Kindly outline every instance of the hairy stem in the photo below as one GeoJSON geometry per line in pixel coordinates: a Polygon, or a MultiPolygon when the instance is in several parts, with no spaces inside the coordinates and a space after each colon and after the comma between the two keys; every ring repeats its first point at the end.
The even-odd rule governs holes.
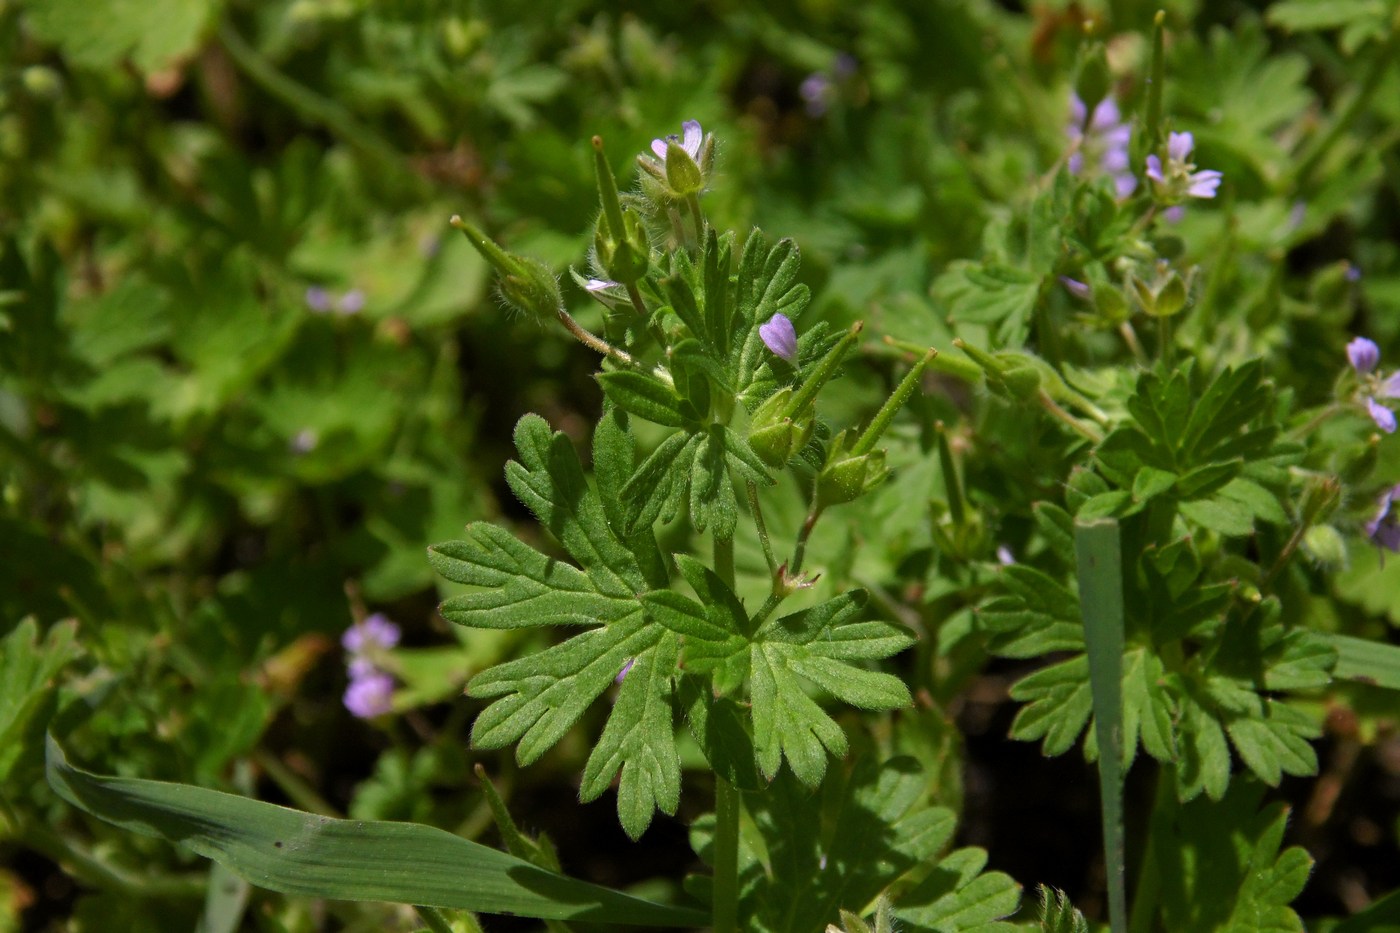
{"type": "Polygon", "coordinates": [[[716,774],[716,820],[714,840],[714,866],[712,920],[712,933],[738,933],[738,851],[741,799],[739,790],[723,778],[716,774]]]}
{"type": "Polygon", "coordinates": [[[814,505],[798,534],[793,558],[788,568],[789,574],[794,576],[800,572],[804,559],[808,540],[816,523],[819,519],[823,510],[822,506],[814,505]]]}
{"type": "Polygon", "coordinates": [[[762,511],[756,484],[752,481],[746,481],[746,487],[750,509],[767,564],[770,576],[776,581],[778,570],[771,542],[762,511]]]}

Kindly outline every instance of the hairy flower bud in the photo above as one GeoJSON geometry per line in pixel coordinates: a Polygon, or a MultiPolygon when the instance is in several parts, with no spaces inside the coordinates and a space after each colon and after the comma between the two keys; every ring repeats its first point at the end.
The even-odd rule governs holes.
{"type": "Polygon", "coordinates": [[[556,278],[547,266],[537,260],[508,253],[473,225],[454,214],[450,221],[452,226],[462,231],[472,245],[497,270],[497,285],[502,298],[512,307],[543,322],[555,319],[563,307],[563,300],[556,278]]]}

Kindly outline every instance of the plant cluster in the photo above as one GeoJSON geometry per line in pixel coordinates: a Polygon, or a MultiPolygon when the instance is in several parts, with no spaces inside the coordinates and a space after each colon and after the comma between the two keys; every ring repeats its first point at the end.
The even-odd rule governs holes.
{"type": "MultiPolygon", "coordinates": [[[[775,931],[1087,932],[1091,924],[1064,894],[1004,871],[1006,839],[967,846],[956,709],[1005,671],[1010,740],[1036,743],[1047,759],[1078,749],[1097,771],[1103,893],[1073,898],[1111,930],[1303,931],[1301,894],[1328,884],[1352,894],[1307,928],[1349,933],[1395,923],[1400,882],[1381,873],[1360,897],[1329,874],[1323,837],[1362,756],[1395,741],[1400,643],[1400,448],[1395,440],[1400,253],[1388,236],[1400,18],[1393,4],[1274,3],[1264,19],[1118,5],[1017,15],[982,2],[922,15],[882,3],[828,17],[806,38],[781,8],[738,17],[793,74],[791,121],[745,122],[720,101],[760,79],[730,62],[695,90],[673,60],[703,64],[709,45],[661,39],[675,22],[593,14],[527,24],[449,2],[432,41],[414,10],[300,2],[259,11],[201,1],[147,33],[133,14],[99,36],[71,0],[0,9],[0,37],[15,54],[0,168],[0,440],[7,450],[0,664],[0,841],[58,865],[90,893],[74,900],[72,929],[482,929],[507,913],[559,930],[621,925],[775,931]],[[688,843],[670,875],[627,890],[518,823],[559,782],[574,782],[580,807],[605,799],[627,839],[584,855],[600,864],[683,823],[688,843]],[[183,126],[162,109],[196,73],[210,118],[183,126]],[[259,103],[332,136],[328,147],[246,114],[259,103]],[[367,767],[337,748],[346,734],[381,743],[367,767]],[[1130,770],[1150,781],[1150,810],[1124,792],[1130,770]],[[1316,788],[1293,820],[1279,790],[1316,788]],[[270,136],[258,158],[238,138],[250,125],[270,136]],[[919,69],[936,53],[955,73],[924,79],[919,69]],[[69,102],[106,119],[59,122],[69,102]],[[513,455],[491,445],[513,423],[513,455]],[[318,42],[342,55],[312,68],[318,42]],[[453,135],[472,120],[502,132],[453,135]]],[[[1373,844],[1396,848],[1400,802],[1389,800],[1373,844]]]]}

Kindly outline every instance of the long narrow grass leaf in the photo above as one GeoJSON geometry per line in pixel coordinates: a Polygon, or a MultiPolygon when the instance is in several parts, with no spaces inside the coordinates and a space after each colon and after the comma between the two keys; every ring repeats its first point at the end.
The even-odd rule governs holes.
{"type": "Polygon", "coordinates": [[[381,901],[551,919],[570,919],[661,927],[703,925],[707,918],[703,912],[658,904],[550,872],[503,852],[467,840],[440,829],[413,823],[343,820],[309,814],[239,796],[188,785],[94,774],[70,765],[58,743],[50,736],[47,745],[47,781],[60,796],[89,813],[133,832],[177,842],[224,865],[249,882],[268,889],[295,895],[359,901],[381,901]]]}
{"type": "Polygon", "coordinates": [[[1122,748],[1123,736],[1122,659],[1124,647],[1124,605],[1119,524],[1111,518],[1075,524],[1075,544],[1081,607],[1084,620],[1092,700],[1099,753],[1098,764],[1101,786],[1101,811],[1109,896],[1110,924],[1113,933],[1124,933],[1126,926],[1125,869],[1122,812],[1122,748]]]}

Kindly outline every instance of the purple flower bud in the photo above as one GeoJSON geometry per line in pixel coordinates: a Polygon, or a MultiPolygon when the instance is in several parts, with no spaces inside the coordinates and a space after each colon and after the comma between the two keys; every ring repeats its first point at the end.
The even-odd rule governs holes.
{"type": "Polygon", "coordinates": [[[1090,286],[1084,282],[1065,276],[1059,276],[1059,280],[1066,290],[1075,297],[1082,300],[1089,300],[1092,294],[1090,286]]]}
{"type": "Polygon", "coordinates": [[[1175,205],[1165,209],[1162,213],[1163,219],[1170,224],[1177,224],[1185,217],[1185,205],[1175,205]]]}
{"type": "Polygon", "coordinates": [[[1390,434],[1397,430],[1397,419],[1395,413],[1372,398],[1366,398],[1366,406],[1369,414],[1375,424],[1384,432],[1390,434]]]}
{"type": "Polygon", "coordinates": [[[316,313],[325,313],[331,309],[333,303],[330,295],[326,289],[320,286],[310,286],[305,290],[304,299],[307,308],[316,313]]]}
{"type": "Polygon", "coordinates": [[[1004,566],[1008,566],[1016,563],[1014,555],[1010,548],[1005,545],[999,545],[996,549],[995,554],[999,563],[1004,566]]]}
{"type": "Polygon", "coordinates": [[[1376,343],[1364,337],[1356,337],[1346,345],[1347,357],[1354,370],[1359,374],[1367,374],[1373,371],[1379,362],[1379,349],[1376,343]]]}
{"type": "Polygon", "coordinates": [[[1349,264],[1344,276],[1348,282],[1358,282],[1362,277],[1362,272],[1360,268],[1354,264],[1349,264]]]}
{"type": "Polygon", "coordinates": [[[793,323],[783,313],[775,313],[768,322],[760,326],[759,331],[762,340],[769,350],[792,365],[797,364],[797,337],[793,323]]]}
{"type": "Polygon", "coordinates": [[[392,697],[394,686],[393,678],[388,674],[375,670],[361,677],[352,677],[343,697],[343,702],[348,711],[357,718],[367,719],[386,714],[392,710],[392,697]]]}
{"type": "Polygon", "coordinates": [[[375,613],[346,630],[341,639],[342,647],[351,654],[360,655],[372,649],[387,650],[398,644],[401,636],[401,629],[381,613],[375,613]]]}

